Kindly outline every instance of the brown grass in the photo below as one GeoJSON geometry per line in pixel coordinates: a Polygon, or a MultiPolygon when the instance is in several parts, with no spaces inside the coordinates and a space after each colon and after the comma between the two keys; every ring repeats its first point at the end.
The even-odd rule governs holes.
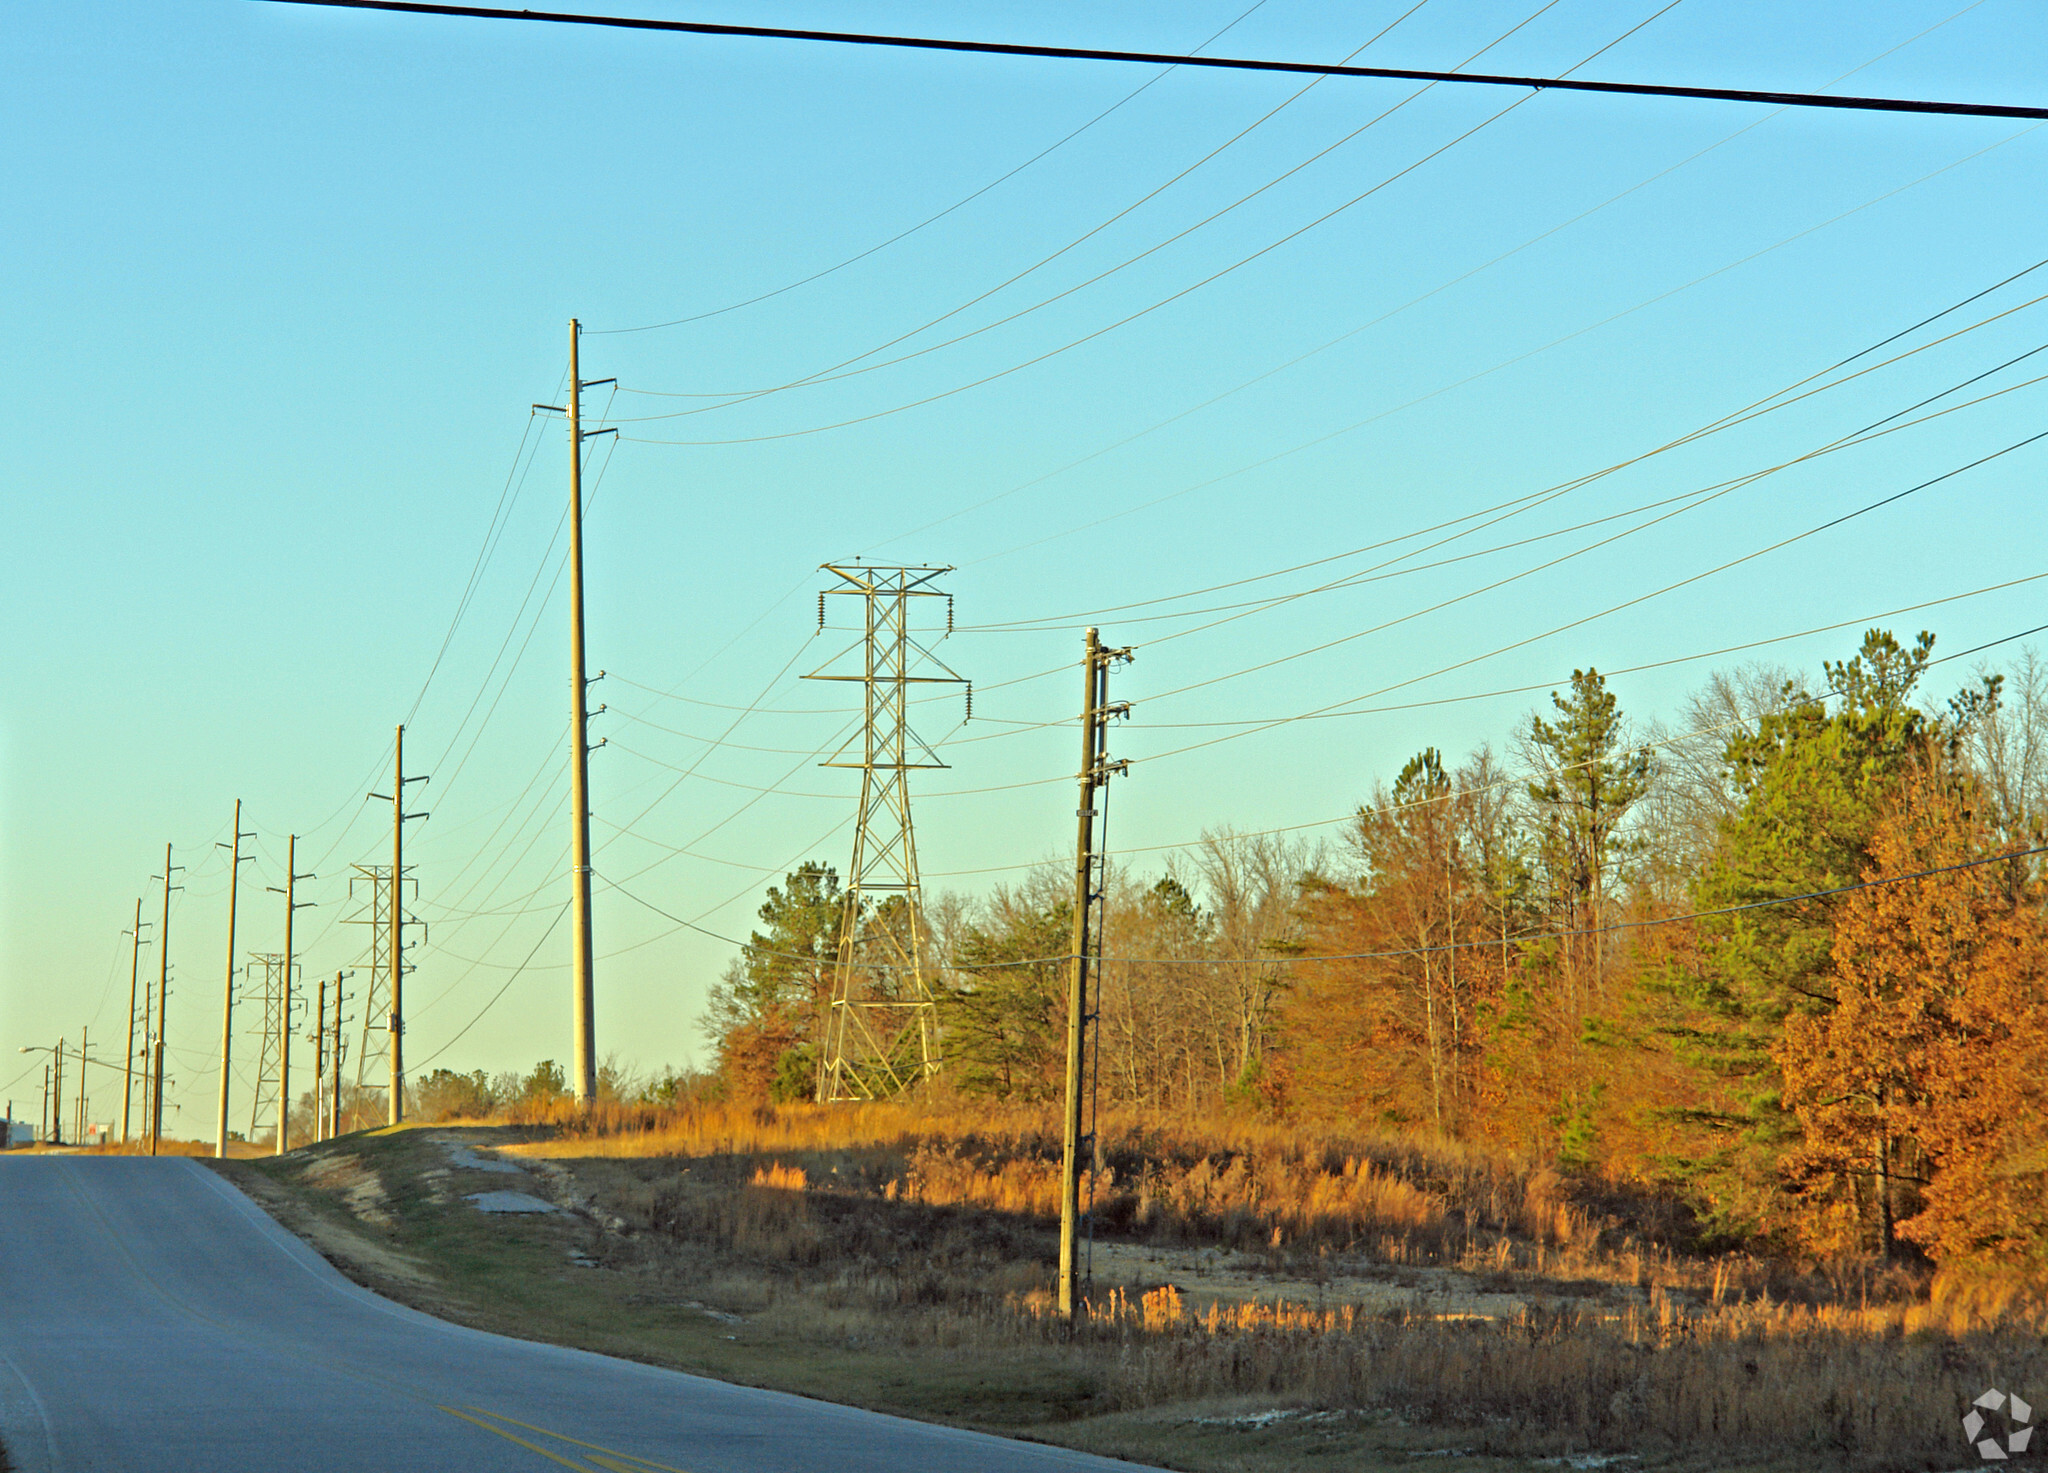
{"type": "Polygon", "coordinates": [[[1456,1429],[1483,1453],[1626,1451],[1671,1458],[1788,1459],[1801,1466],[1928,1468],[1958,1463],[1957,1418],[1985,1385],[2048,1387],[2048,1311],[2039,1292],[2011,1280],[1936,1281],[1926,1272],[1876,1264],[1799,1264],[1699,1252],[1676,1204],[1446,1144],[1374,1137],[1317,1138],[1263,1121],[1105,1118],[1095,1215],[1105,1240],[1220,1251],[1277,1274],[1321,1281],[1337,1265],[1426,1285],[1448,1277],[1517,1295],[1518,1311],[1499,1317],[1445,1312],[1442,1299],[1395,1308],[1207,1295],[1156,1281],[1103,1286],[1078,1332],[1050,1313],[1059,1140],[1050,1111],[920,1106],[750,1108],[702,1104],[671,1113],[614,1108],[510,1151],[607,1167],[610,1203],[679,1272],[716,1286],[726,1305],[796,1336],[1004,1353],[1032,1347],[1091,1378],[1090,1409],[1128,1412],[1222,1399],[1456,1429]]]}

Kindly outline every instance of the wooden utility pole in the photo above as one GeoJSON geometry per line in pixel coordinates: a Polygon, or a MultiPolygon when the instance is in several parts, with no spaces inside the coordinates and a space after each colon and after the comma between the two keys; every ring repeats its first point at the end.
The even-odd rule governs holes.
{"type": "Polygon", "coordinates": [[[578,1105],[587,1107],[594,1101],[596,1084],[594,1029],[594,948],[591,920],[591,867],[588,780],[588,721],[585,647],[581,477],[583,433],[580,420],[581,389],[579,349],[580,323],[570,320],[569,398],[567,407],[570,447],[570,587],[572,716],[572,981],[574,1088],[578,1105]]]}
{"type": "Polygon", "coordinates": [[[390,881],[388,986],[390,1003],[388,1060],[389,1071],[387,1124],[396,1126],[404,1119],[403,1014],[402,1001],[403,972],[402,959],[404,777],[403,750],[404,725],[400,723],[395,730],[393,813],[393,854],[390,881]]]}
{"type": "Polygon", "coordinates": [[[235,998],[235,955],[239,866],[244,860],[239,847],[241,837],[254,837],[239,830],[241,799],[235,801],[232,844],[218,846],[231,848],[231,858],[222,1031],[221,1036],[216,1141],[216,1158],[226,1158],[229,1132],[230,1072],[233,1010],[235,998]]]}
{"type": "Polygon", "coordinates": [[[87,1129],[87,1087],[86,1068],[88,1060],[88,1028],[82,1026],[79,1065],[79,1074],[76,1109],[74,1115],[74,1131],[77,1144],[84,1146],[87,1129]]]}
{"type": "Polygon", "coordinates": [[[124,1088],[121,1118],[121,1140],[124,1145],[130,1140],[130,1113],[134,1081],[135,1029],[139,963],[140,929],[140,897],[135,902],[134,926],[130,933],[133,939],[131,953],[131,979],[128,1006],[127,1041],[124,1057],[124,1088]]]}
{"type": "MultiPolygon", "coordinates": [[[[404,792],[406,783],[429,781],[427,775],[405,776],[403,752],[404,725],[400,723],[395,731],[393,793],[387,797],[393,803],[393,843],[388,916],[389,1079],[388,1124],[399,1125],[404,1117],[403,1014],[402,1000],[404,907],[403,824],[409,820],[426,818],[426,813],[407,813],[404,809],[404,792]]],[[[386,799],[387,795],[370,793],[372,799],[386,799]]],[[[366,1030],[371,1021],[365,1018],[366,1030]]]]}
{"type": "MultiPolygon", "coordinates": [[[[343,1005],[343,979],[347,973],[338,971],[335,981],[335,998],[332,1039],[329,1057],[331,1074],[328,1099],[329,1115],[327,1134],[330,1139],[338,1137],[340,1133],[341,1109],[340,1105],[341,1087],[343,1005]]],[[[323,1016],[322,1027],[327,1026],[323,1016]]]]}
{"type": "Polygon", "coordinates": [[[326,1011],[327,983],[323,973],[319,985],[316,1011],[313,1020],[313,1032],[309,1039],[315,1046],[313,1139],[317,1142],[327,1139],[327,1044],[326,1011]]]}
{"type": "Polygon", "coordinates": [[[283,960],[278,1015],[278,1114],[275,1154],[282,1155],[289,1149],[288,1130],[291,1104],[289,1081],[291,1030],[291,1007],[294,957],[294,922],[296,909],[312,905],[295,901],[296,880],[317,878],[311,874],[300,875],[295,868],[295,834],[288,836],[287,864],[286,907],[283,960]]]}
{"type": "Polygon", "coordinates": [[[1110,665],[1131,659],[1130,649],[1105,650],[1094,627],[1087,630],[1084,663],[1084,696],[1075,871],[1073,951],[1069,975],[1061,1198],[1061,1222],[1058,1309],[1070,1321],[1078,1310],[1080,1227],[1080,1180],[1083,1150],[1094,1150],[1094,1123],[1091,1111],[1083,1131],[1090,966],[1101,931],[1094,923],[1103,895],[1095,841],[1097,812],[1095,796],[1113,774],[1126,770],[1127,764],[1106,759],[1106,727],[1112,716],[1128,714],[1128,702],[1112,706],[1108,700],[1108,673],[1110,665]]]}
{"type": "Polygon", "coordinates": [[[162,918],[159,927],[160,971],[155,1013],[155,1036],[153,1043],[146,1039],[145,1046],[150,1048],[152,1056],[149,1066],[151,1079],[149,1124],[150,1156],[158,1153],[162,1126],[168,984],[169,903],[173,887],[172,876],[176,867],[171,863],[173,846],[167,842],[163,882],[162,918]]]}

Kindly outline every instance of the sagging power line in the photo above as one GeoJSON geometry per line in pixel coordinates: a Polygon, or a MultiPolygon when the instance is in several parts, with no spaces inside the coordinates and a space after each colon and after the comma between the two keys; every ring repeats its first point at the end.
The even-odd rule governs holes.
{"type": "Polygon", "coordinates": [[[277,3],[486,19],[581,25],[608,28],[758,39],[788,40],[974,54],[1392,80],[1458,83],[1487,86],[1716,101],[1841,110],[2048,120],[2048,107],[1855,96],[1456,72],[1210,56],[771,27],[431,3],[420,0],[265,0],[277,3]]]}

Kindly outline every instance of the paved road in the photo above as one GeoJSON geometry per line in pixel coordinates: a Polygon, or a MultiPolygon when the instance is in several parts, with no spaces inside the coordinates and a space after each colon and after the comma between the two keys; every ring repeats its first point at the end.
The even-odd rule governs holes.
{"type": "Polygon", "coordinates": [[[404,1308],[354,1285],[213,1172],[188,1160],[0,1157],[0,1435],[22,1473],[246,1473],[480,1470],[538,1473],[563,1466],[598,1473],[1112,1473],[1133,1466],[914,1422],[465,1329],[404,1308]]]}

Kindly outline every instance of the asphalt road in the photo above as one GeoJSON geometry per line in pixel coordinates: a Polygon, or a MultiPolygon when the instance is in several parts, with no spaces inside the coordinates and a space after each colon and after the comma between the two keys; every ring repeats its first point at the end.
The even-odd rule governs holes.
{"type": "Polygon", "coordinates": [[[21,1473],[106,1469],[106,1473],[282,1473],[581,1469],[593,1473],[1109,1473],[1132,1465],[920,1423],[471,1330],[409,1310],[353,1284],[214,1173],[190,1160],[0,1156],[0,1435],[21,1473]]]}

